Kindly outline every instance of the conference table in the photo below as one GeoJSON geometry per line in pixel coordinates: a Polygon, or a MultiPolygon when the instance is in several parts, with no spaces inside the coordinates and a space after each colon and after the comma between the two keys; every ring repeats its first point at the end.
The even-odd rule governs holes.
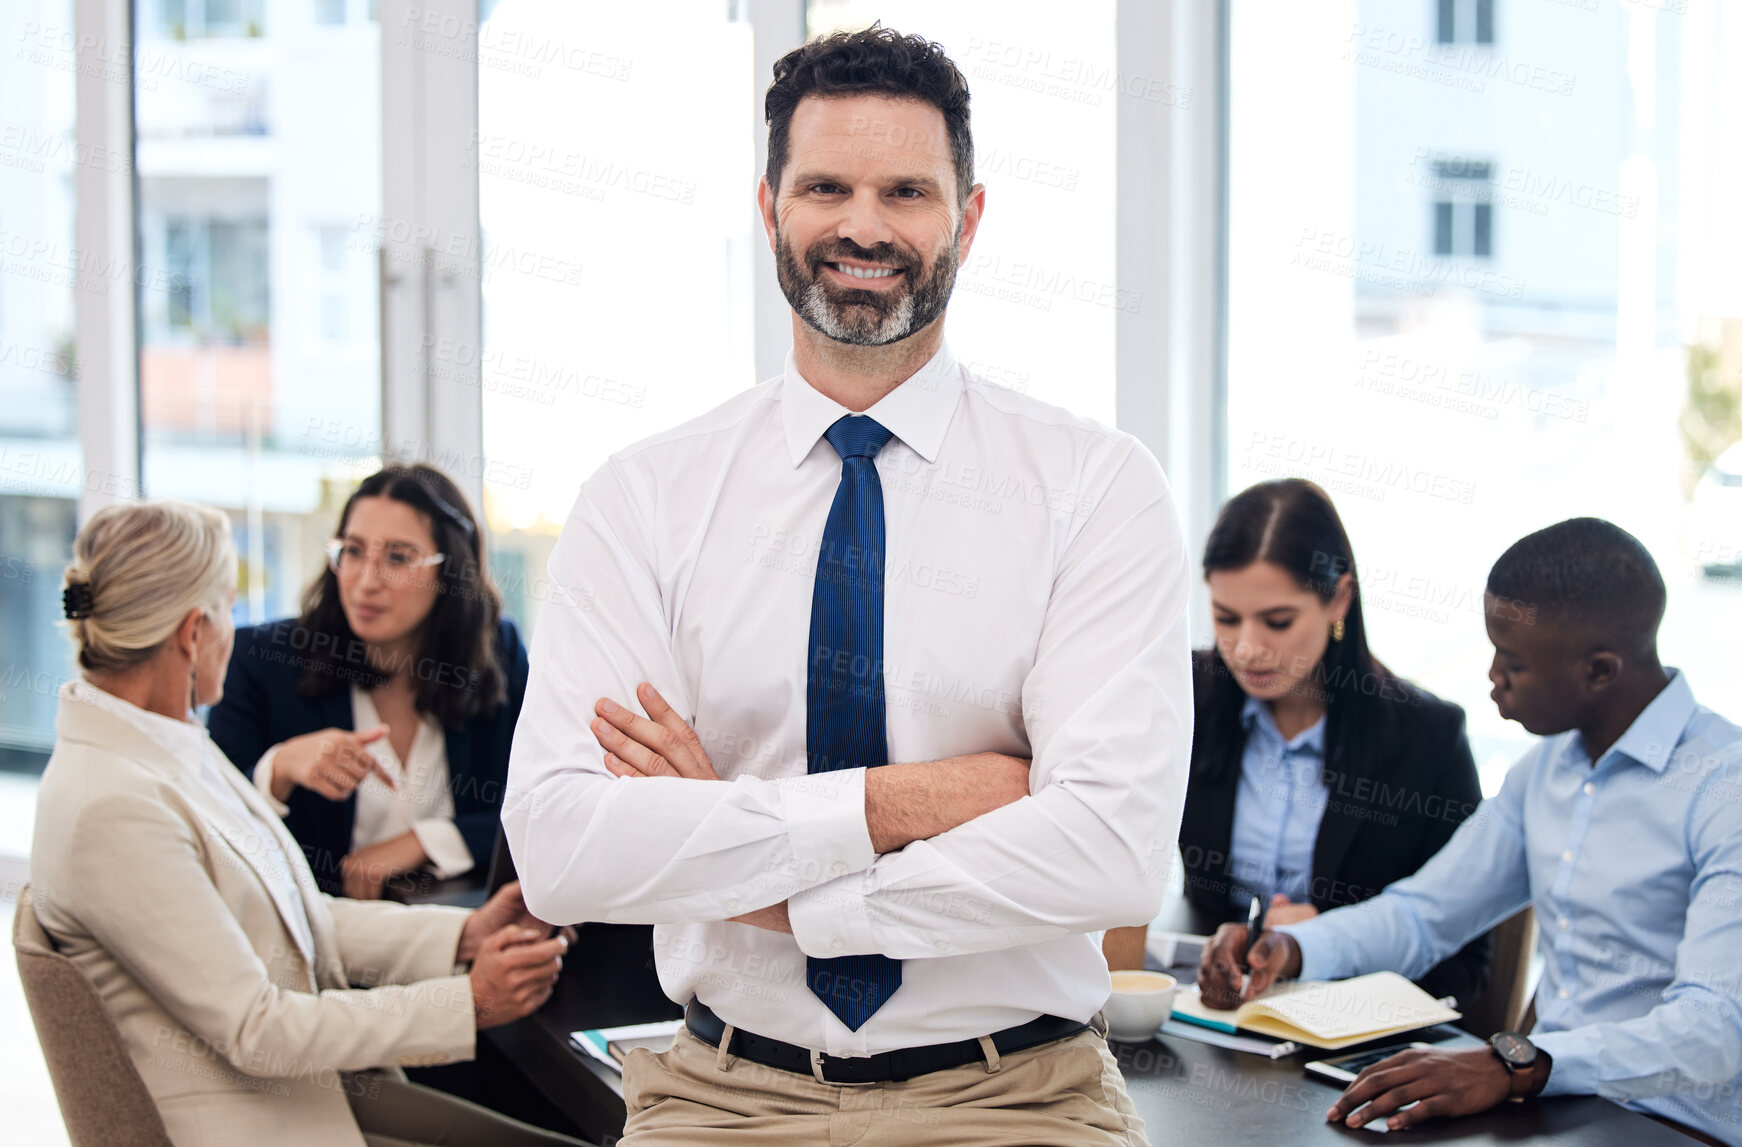
{"type": "MultiPolygon", "coordinates": [[[[679,1018],[682,1010],[660,991],[653,968],[651,927],[586,923],[566,956],[564,973],[550,1001],[532,1017],[481,1033],[481,1054],[527,1096],[520,1114],[608,1147],[621,1136],[625,1113],[618,1074],[571,1045],[571,1031],[679,1018]]],[[[1370,1140],[1377,1132],[1324,1123],[1323,1113],[1339,1092],[1303,1071],[1301,1064],[1322,1054],[1309,1049],[1278,1060],[1182,1038],[1161,1038],[1146,1042],[1110,1044],[1153,1143],[1193,1145],[1229,1142],[1282,1145],[1341,1144],[1370,1140]]],[[[1587,1096],[1508,1103],[1469,1118],[1432,1121],[1401,1133],[1408,1143],[1513,1144],[1520,1142],[1585,1147],[1686,1147],[1695,1141],[1606,1100],[1587,1096]]],[[[1438,1027],[1409,1038],[1476,1045],[1474,1038],[1452,1027],[1438,1027]]]]}

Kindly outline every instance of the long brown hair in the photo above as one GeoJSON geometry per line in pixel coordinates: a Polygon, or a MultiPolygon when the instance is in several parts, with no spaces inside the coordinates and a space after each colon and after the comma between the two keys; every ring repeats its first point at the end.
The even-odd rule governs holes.
{"type": "MultiPolygon", "coordinates": [[[[493,713],[506,701],[506,677],[496,647],[502,600],[487,571],[482,533],[461,491],[435,467],[421,464],[389,466],[365,479],[345,503],[334,537],[343,537],[354,504],[363,497],[388,497],[427,516],[437,550],[447,556],[437,568],[440,593],[423,625],[418,659],[411,665],[417,709],[448,726],[493,713]]],[[[372,690],[390,677],[368,664],[365,645],[352,631],[342,607],[335,572],[327,566],[304,592],[299,624],[311,632],[305,668],[298,682],[299,693],[313,700],[354,684],[372,690]]]]}

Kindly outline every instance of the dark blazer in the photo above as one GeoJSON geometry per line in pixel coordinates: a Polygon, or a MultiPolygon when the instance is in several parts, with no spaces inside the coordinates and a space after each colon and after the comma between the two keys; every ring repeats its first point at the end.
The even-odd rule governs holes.
{"type": "MultiPolygon", "coordinates": [[[[1310,900],[1321,911],[1369,899],[1393,882],[1412,874],[1439,850],[1483,798],[1464,727],[1464,710],[1398,678],[1382,694],[1370,725],[1340,746],[1328,743],[1323,775],[1330,796],[1314,847],[1310,900]]],[[[1209,651],[1193,652],[1196,727],[1180,842],[1187,900],[1220,923],[1246,917],[1229,899],[1230,849],[1245,730],[1236,731],[1237,744],[1212,746],[1205,721],[1212,660],[1209,651]]],[[[1486,984],[1492,941],[1484,934],[1417,981],[1434,997],[1455,996],[1463,1006],[1474,1002],[1486,984]]]]}
{"type": "MultiPolygon", "coordinates": [[[[294,618],[238,630],[221,701],[209,712],[209,735],[228,758],[249,777],[267,749],[293,737],[330,728],[355,729],[349,688],[340,688],[315,701],[305,698],[297,688],[302,669],[298,654],[305,642],[294,618]]],[[[506,677],[506,701],[492,716],[445,728],[449,785],[455,804],[455,823],[481,872],[489,863],[498,829],[513,733],[524,697],[528,674],[528,657],[514,624],[505,618],[498,625],[497,652],[506,677]]],[[[291,795],[285,824],[301,845],[322,891],[342,895],[341,861],[351,850],[357,797],[337,803],[300,786],[291,795]]]]}

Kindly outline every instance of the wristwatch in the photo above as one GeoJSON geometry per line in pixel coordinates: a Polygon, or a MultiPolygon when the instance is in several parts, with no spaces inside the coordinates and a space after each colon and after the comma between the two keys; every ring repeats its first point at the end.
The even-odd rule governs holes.
{"type": "Polygon", "coordinates": [[[1510,1072],[1510,1098],[1517,1099],[1527,1098],[1539,1092],[1546,1083],[1546,1071],[1538,1070],[1549,1066],[1547,1055],[1530,1042],[1523,1033],[1506,1031],[1497,1033],[1489,1038],[1489,1047],[1510,1072]]]}

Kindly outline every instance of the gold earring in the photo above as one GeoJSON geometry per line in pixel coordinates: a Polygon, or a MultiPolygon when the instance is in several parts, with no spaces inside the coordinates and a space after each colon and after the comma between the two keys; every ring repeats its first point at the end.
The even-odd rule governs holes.
{"type": "Polygon", "coordinates": [[[1343,640],[1345,635],[1346,629],[1344,620],[1339,618],[1333,621],[1330,632],[1333,640],[1339,642],[1343,640]]]}

